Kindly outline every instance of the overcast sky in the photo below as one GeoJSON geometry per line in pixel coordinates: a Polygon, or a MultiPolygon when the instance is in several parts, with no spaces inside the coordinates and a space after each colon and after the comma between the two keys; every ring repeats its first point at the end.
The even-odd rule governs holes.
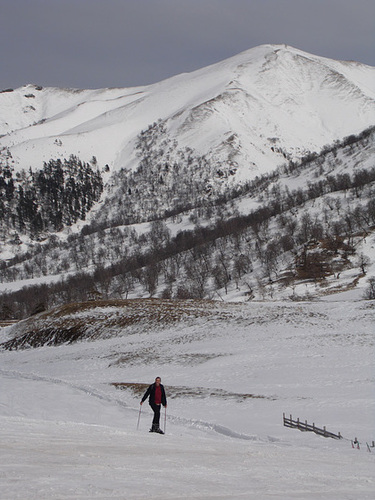
{"type": "Polygon", "coordinates": [[[375,66],[375,0],[0,0],[0,89],[13,88],[29,83],[51,86],[82,88],[123,87],[149,84],[179,73],[191,71],[219,61],[255,46],[266,43],[285,43],[314,54],[342,60],[354,60],[375,66]]]}

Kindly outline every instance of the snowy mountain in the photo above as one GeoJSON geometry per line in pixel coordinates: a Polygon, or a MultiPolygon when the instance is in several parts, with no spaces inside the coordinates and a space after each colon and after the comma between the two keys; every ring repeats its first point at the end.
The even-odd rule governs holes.
{"type": "Polygon", "coordinates": [[[160,296],[244,300],[269,297],[298,298],[347,291],[358,286],[362,293],[373,274],[374,181],[375,69],[353,62],[331,61],[290,47],[265,45],[192,73],[179,75],[151,86],[128,89],[68,90],[30,86],[0,93],[1,124],[0,153],[0,274],[3,308],[12,302],[25,316],[42,303],[53,304],[96,297],[160,296]],[[9,296],[27,285],[49,285],[45,288],[29,289],[26,295],[9,296]]]}
{"type": "Polygon", "coordinates": [[[239,181],[273,169],[282,163],[285,155],[295,160],[307,151],[320,151],[323,146],[351,134],[356,134],[375,123],[375,69],[358,63],[335,61],[308,54],[288,46],[264,45],[244,52],[227,60],[188,74],[182,74],[153,85],[126,89],[76,90],[28,86],[0,94],[0,148],[9,148],[16,167],[35,167],[52,158],[67,158],[73,154],[88,162],[94,155],[101,166],[108,164],[112,170],[135,168],[138,162],[133,146],[139,133],[158,120],[165,122],[167,134],[172,141],[177,140],[180,147],[189,147],[201,155],[207,155],[214,161],[228,162],[237,168],[235,179],[239,181]]]}

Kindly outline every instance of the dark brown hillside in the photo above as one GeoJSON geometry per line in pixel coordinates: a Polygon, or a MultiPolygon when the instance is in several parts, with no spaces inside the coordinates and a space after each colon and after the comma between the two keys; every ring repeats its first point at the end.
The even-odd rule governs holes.
{"type": "Polygon", "coordinates": [[[208,319],[224,319],[230,316],[230,306],[224,307],[219,303],[201,300],[175,300],[151,299],[108,300],[90,301],[65,305],[29,318],[15,325],[12,330],[13,338],[0,345],[2,349],[10,350],[31,348],[75,342],[81,340],[91,340],[119,335],[136,333],[140,331],[155,329],[161,326],[172,325],[181,321],[188,322],[204,317],[208,319]]]}

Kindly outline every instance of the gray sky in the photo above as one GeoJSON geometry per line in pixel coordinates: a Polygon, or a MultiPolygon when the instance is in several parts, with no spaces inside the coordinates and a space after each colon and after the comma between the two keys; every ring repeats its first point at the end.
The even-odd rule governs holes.
{"type": "Polygon", "coordinates": [[[375,66],[375,0],[0,0],[0,89],[32,83],[48,86],[83,88],[124,87],[153,83],[173,75],[198,69],[263,43],[285,43],[314,54],[337,59],[354,60],[375,66]]]}

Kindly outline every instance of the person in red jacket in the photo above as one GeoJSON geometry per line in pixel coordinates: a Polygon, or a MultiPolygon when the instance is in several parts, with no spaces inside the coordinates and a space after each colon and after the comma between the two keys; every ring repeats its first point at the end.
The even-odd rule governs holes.
{"type": "Polygon", "coordinates": [[[160,416],[161,404],[166,408],[167,406],[167,402],[164,387],[161,383],[161,378],[156,376],[155,382],[149,386],[142,399],[140,403],[142,405],[145,400],[149,397],[149,403],[154,413],[154,415],[150,432],[156,432],[161,434],[165,434],[160,428],[160,416]]]}

